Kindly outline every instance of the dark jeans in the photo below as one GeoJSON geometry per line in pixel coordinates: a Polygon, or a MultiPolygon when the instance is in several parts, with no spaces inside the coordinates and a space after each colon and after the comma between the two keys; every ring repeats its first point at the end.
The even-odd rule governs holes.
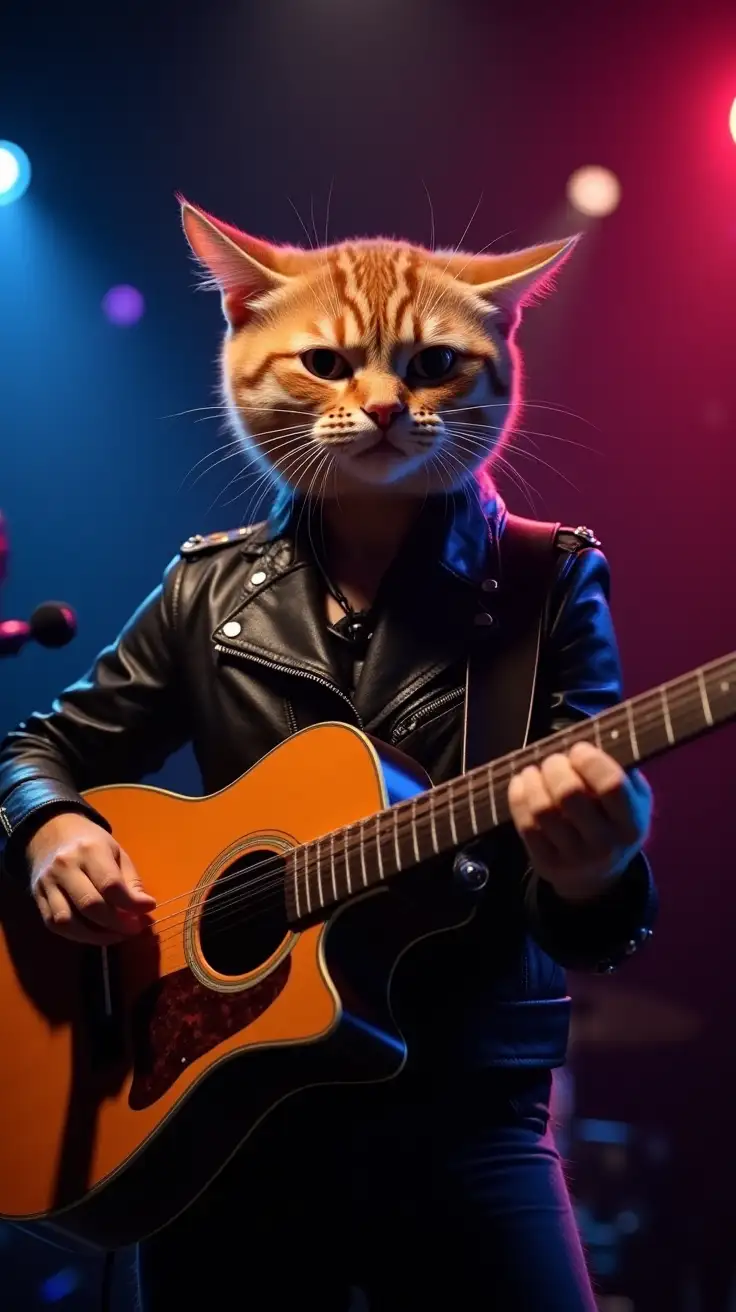
{"type": "Polygon", "coordinates": [[[348,1312],[351,1287],[364,1291],[371,1312],[461,1312],[596,1312],[560,1162],[548,1129],[549,1075],[483,1072],[446,1089],[411,1076],[373,1089],[316,1090],[284,1102],[259,1129],[256,1156],[234,1159],[203,1198],[140,1249],[139,1266],[143,1312],[210,1308],[243,1312],[348,1312]]]}

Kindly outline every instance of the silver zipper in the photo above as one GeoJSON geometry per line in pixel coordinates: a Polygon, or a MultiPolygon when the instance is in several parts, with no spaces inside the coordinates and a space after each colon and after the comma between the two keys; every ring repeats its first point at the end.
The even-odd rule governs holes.
{"type": "Polygon", "coordinates": [[[334,684],[321,677],[303,669],[284,665],[261,658],[224,644],[216,643],[215,650],[223,654],[232,655],[282,674],[286,673],[313,681],[337,696],[349,707],[353,717],[360,729],[364,730],[364,725],[350,698],[334,684]]]}
{"type": "Polygon", "coordinates": [[[460,701],[464,696],[464,688],[458,688],[450,692],[440,695],[419,709],[413,712],[407,717],[396,725],[391,735],[391,742],[395,744],[399,740],[415,730],[425,719],[435,711],[455,701],[460,701]]]}
{"type": "Polygon", "coordinates": [[[289,726],[290,735],[292,736],[298,732],[298,725],[292,702],[289,698],[285,698],[285,703],[286,713],[289,726]]]}

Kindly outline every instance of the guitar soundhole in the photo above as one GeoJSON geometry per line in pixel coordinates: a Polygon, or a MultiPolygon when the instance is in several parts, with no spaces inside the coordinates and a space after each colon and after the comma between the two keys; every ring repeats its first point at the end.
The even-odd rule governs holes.
{"type": "Polygon", "coordinates": [[[257,969],[276,952],[288,932],[284,896],[284,861],[269,850],[251,851],[223,870],[211,887],[203,905],[199,928],[201,954],[211,969],[225,976],[240,976],[257,969]]]}

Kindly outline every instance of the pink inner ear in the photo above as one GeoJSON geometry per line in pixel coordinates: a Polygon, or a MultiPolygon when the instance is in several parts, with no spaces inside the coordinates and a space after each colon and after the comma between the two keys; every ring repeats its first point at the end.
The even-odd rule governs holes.
{"type": "Polygon", "coordinates": [[[249,289],[245,287],[241,289],[229,290],[222,295],[222,306],[224,315],[232,329],[237,330],[243,327],[253,315],[248,302],[249,289]]]}

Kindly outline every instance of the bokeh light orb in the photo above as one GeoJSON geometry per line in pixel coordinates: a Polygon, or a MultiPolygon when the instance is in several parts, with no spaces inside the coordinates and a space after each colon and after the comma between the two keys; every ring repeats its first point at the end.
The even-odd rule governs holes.
{"type": "Polygon", "coordinates": [[[17,144],[4,140],[0,140],[0,205],[7,205],[21,198],[27,190],[31,180],[31,167],[29,158],[23,150],[17,144]]]}
{"type": "Polygon", "coordinates": [[[103,311],[110,322],[118,326],[131,326],[137,323],[142,317],[145,311],[145,303],[142,294],[135,287],[125,284],[111,287],[104,297],[102,303],[103,311]]]}
{"type": "Polygon", "coordinates": [[[735,97],[731,107],[729,119],[729,125],[731,136],[736,144],[736,99],[735,97]]]}
{"type": "Polygon", "coordinates": [[[621,197],[621,185],[615,174],[602,166],[586,166],[575,171],[567,182],[567,196],[570,203],[582,214],[592,217],[604,217],[610,215],[618,207],[621,197]]]}

